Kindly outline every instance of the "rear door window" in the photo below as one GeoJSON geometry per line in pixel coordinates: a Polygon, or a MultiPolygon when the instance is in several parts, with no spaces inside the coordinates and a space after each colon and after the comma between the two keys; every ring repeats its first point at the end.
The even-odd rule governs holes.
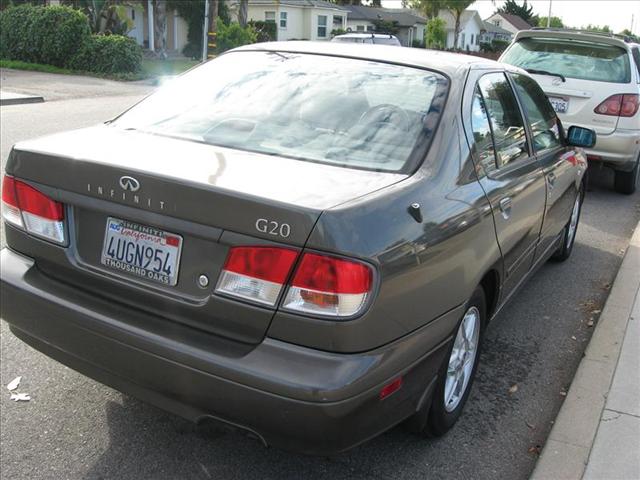
{"type": "Polygon", "coordinates": [[[475,88],[473,99],[471,121],[474,140],[473,153],[476,159],[486,172],[490,172],[496,169],[495,154],[494,147],[489,119],[484,101],[478,87],[475,88]]]}
{"type": "Polygon", "coordinates": [[[638,71],[638,81],[640,84],[640,48],[636,47],[635,46],[632,50],[632,54],[634,61],[635,64],[638,71]]]}
{"type": "Polygon", "coordinates": [[[505,166],[529,157],[528,144],[522,116],[514,93],[504,73],[492,73],[484,75],[479,81],[478,85],[484,101],[489,118],[494,138],[498,168],[505,166]]]}
{"type": "Polygon", "coordinates": [[[614,45],[608,45],[562,38],[526,38],[519,41],[511,47],[501,61],[526,69],[535,69],[563,75],[570,78],[615,83],[629,83],[631,79],[631,68],[628,54],[625,49],[614,45]]]}
{"type": "Polygon", "coordinates": [[[533,79],[524,75],[516,74],[512,74],[516,90],[526,114],[531,130],[533,147],[535,152],[562,146],[562,140],[559,121],[552,107],[543,91],[533,79]]]}

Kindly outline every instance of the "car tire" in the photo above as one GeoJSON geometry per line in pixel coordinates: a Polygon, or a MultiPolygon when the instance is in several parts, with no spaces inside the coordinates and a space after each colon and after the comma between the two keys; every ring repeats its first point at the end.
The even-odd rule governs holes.
{"type": "Polygon", "coordinates": [[[636,163],[635,167],[632,171],[628,172],[619,171],[615,171],[614,186],[615,191],[622,194],[631,195],[636,191],[637,185],[639,181],[640,171],[640,159],[636,163]]]}
{"type": "Polygon", "coordinates": [[[431,403],[427,404],[408,421],[409,428],[414,432],[427,437],[436,437],[441,436],[451,429],[460,416],[469,395],[478,364],[483,335],[486,322],[486,301],[483,287],[477,287],[465,308],[465,313],[459,323],[454,334],[454,339],[451,344],[440,368],[431,399],[431,403]],[[454,370],[462,373],[463,377],[458,381],[454,370]],[[467,338],[463,335],[465,331],[471,338],[467,338]]]}
{"type": "Polygon", "coordinates": [[[579,190],[573,206],[571,215],[569,220],[565,226],[562,233],[562,241],[555,253],[552,255],[551,260],[557,262],[565,262],[570,256],[574,246],[582,208],[582,204],[584,199],[584,183],[579,190]]]}

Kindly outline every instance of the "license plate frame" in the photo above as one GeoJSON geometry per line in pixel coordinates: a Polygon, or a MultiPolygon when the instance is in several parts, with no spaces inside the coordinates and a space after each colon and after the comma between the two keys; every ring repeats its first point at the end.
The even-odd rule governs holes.
{"type": "Polygon", "coordinates": [[[183,243],[183,237],[178,234],[135,222],[114,217],[108,217],[106,222],[104,238],[101,253],[101,264],[113,272],[130,275],[162,285],[174,287],[178,281],[183,243]],[[114,245],[112,239],[119,239],[125,243],[120,253],[114,245]],[[149,249],[153,249],[153,259],[145,255],[149,249]],[[143,266],[135,264],[139,260],[147,263],[143,266]],[[122,254],[122,259],[117,258],[118,253],[122,254]],[[134,246],[131,250],[126,244],[134,246]],[[158,251],[162,252],[160,257],[158,251]],[[140,245],[140,249],[135,248],[140,245]]]}
{"type": "Polygon", "coordinates": [[[556,113],[567,113],[569,104],[569,101],[561,97],[549,96],[548,98],[553,108],[556,113]]]}

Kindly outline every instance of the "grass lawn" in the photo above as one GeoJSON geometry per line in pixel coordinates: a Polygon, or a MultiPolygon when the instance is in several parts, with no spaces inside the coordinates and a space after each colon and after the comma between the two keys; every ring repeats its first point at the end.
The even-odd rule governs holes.
{"type": "Polygon", "coordinates": [[[144,76],[148,78],[150,77],[154,77],[179,74],[191,68],[201,62],[190,59],[182,58],[180,59],[169,59],[165,60],[155,59],[144,59],[142,63],[142,71],[144,76]]]}
{"type": "Polygon", "coordinates": [[[197,60],[184,59],[170,59],[166,60],[152,59],[143,59],[142,64],[142,69],[140,73],[132,74],[102,75],[94,73],[71,70],[50,65],[11,60],[0,59],[0,68],[8,68],[12,69],[44,72],[49,73],[86,75],[117,80],[131,81],[170,75],[176,75],[185,71],[199,63],[197,60]]]}

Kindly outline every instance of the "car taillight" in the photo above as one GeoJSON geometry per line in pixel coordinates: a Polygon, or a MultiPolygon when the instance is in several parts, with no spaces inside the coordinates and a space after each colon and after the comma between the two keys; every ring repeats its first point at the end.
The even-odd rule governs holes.
{"type": "Polygon", "coordinates": [[[640,96],[637,94],[617,94],[609,97],[600,104],[594,109],[594,112],[601,115],[628,117],[633,117],[637,112],[640,106],[640,96]]]}
{"type": "Polygon", "coordinates": [[[216,292],[222,293],[247,300],[271,306],[275,305],[281,291],[285,284],[298,255],[298,251],[286,248],[251,246],[231,247],[216,287],[216,292]]]}
{"type": "Polygon", "coordinates": [[[341,258],[313,253],[305,253],[295,273],[290,286],[283,302],[283,308],[287,310],[306,313],[342,317],[355,315],[364,307],[372,289],[373,281],[372,268],[361,262],[341,258]]]}
{"type": "Polygon", "coordinates": [[[9,223],[25,230],[29,233],[61,244],[65,243],[64,220],[64,209],[62,204],[51,199],[33,187],[10,176],[5,176],[2,185],[2,217],[9,223]]]}

